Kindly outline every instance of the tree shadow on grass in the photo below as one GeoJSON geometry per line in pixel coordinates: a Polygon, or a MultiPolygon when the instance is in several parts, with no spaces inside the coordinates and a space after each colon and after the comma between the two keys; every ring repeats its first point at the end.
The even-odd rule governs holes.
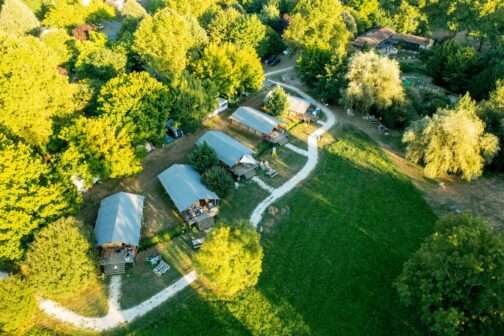
{"type": "MultiPolygon", "coordinates": [[[[377,146],[366,137],[351,130],[344,130],[339,140],[323,150],[318,168],[302,189],[298,189],[279,201],[278,207],[289,206],[290,212],[285,217],[272,218],[275,222],[271,234],[264,234],[265,259],[259,289],[270,302],[287,301],[290,306],[302,316],[312,335],[419,335],[423,332],[414,313],[407,311],[400,306],[392,284],[401,271],[403,264],[431,231],[435,217],[415,187],[394,168],[377,146]]],[[[264,219],[272,220],[271,214],[264,219]]]]}

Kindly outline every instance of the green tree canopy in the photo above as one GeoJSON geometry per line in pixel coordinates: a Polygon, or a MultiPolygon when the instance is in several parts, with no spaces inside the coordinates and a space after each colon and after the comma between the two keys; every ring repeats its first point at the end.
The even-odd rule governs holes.
{"type": "Polygon", "coordinates": [[[185,17],[179,14],[170,8],[166,8],[158,12],[152,17],[148,16],[143,19],[140,24],[134,35],[134,42],[133,47],[134,51],[138,53],[147,66],[161,75],[171,79],[175,78],[180,75],[187,65],[188,57],[188,53],[190,49],[202,46],[206,41],[206,33],[194,20],[189,17],[185,17]]]}
{"type": "Polygon", "coordinates": [[[196,145],[193,150],[189,153],[188,158],[189,163],[201,174],[208,170],[212,167],[218,165],[219,160],[215,151],[205,142],[200,145],[196,145]]]}
{"type": "Polygon", "coordinates": [[[73,112],[75,107],[72,100],[76,87],[68,83],[68,78],[58,73],[57,69],[59,62],[57,55],[45,45],[33,37],[10,37],[0,32],[0,89],[0,105],[2,109],[0,116],[0,124],[16,135],[22,138],[28,143],[44,147],[52,133],[53,118],[67,115],[73,112]]]}
{"type": "Polygon", "coordinates": [[[352,38],[352,34],[348,31],[343,18],[344,7],[339,0],[301,0],[296,3],[290,19],[289,25],[283,36],[289,42],[299,48],[313,48],[323,50],[330,50],[344,54],[346,50],[348,42],[352,38]]]}
{"type": "Polygon", "coordinates": [[[220,166],[213,166],[204,173],[202,177],[203,182],[209,189],[213,191],[221,198],[227,197],[233,188],[234,184],[234,180],[230,173],[224,168],[220,166]]]}
{"type": "Polygon", "coordinates": [[[504,330],[504,296],[504,236],[493,230],[482,220],[465,214],[456,216],[449,216],[439,221],[435,233],[428,239],[405,265],[396,285],[401,302],[420,311],[422,320],[433,334],[445,336],[472,335],[500,335],[504,330]]]}
{"type": "Polygon", "coordinates": [[[117,75],[122,73],[126,70],[127,60],[127,56],[125,51],[119,48],[115,49],[111,49],[103,45],[96,44],[92,42],[84,41],[86,42],[80,44],[79,51],[75,64],[75,69],[76,73],[79,78],[89,78],[95,80],[106,81],[117,75]]]}
{"type": "Polygon", "coordinates": [[[193,71],[200,79],[212,81],[215,85],[220,96],[224,96],[229,98],[233,98],[242,93],[247,92],[255,92],[261,88],[264,77],[264,72],[260,61],[255,51],[250,47],[239,47],[233,44],[227,43],[220,45],[212,43],[203,51],[203,54],[193,67],[193,71]]]}
{"type": "Polygon", "coordinates": [[[70,217],[60,219],[48,225],[40,230],[35,239],[31,244],[21,268],[23,274],[32,288],[36,290],[37,294],[50,297],[63,297],[75,293],[94,280],[97,274],[94,258],[92,254],[91,236],[88,228],[74,218],[70,217]]]}
{"type": "Polygon", "coordinates": [[[61,216],[73,211],[74,194],[62,184],[60,178],[55,175],[50,165],[45,162],[30,146],[22,142],[15,142],[8,139],[4,134],[0,133],[0,190],[0,259],[18,260],[22,257],[25,247],[25,241],[29,239],[36,229],[61,216]]]}
{"type": "Polygon", "coordinates": [[[453,32],[459,32],[466,31],[471,35],[480,39],[482,42],[488,39],[492,42],[490,46],[493,47],[504,31],[504,2],[497,0],[427,0],[419,2],[422,7],[424,12],[428,14],[431,24],[443,27],[453,32]]]}
{"type": "Polygon", "coordinates": [[[257,15],[253,14],[244,14],[233,8],[230,8],[219,11],[212,19],[208,27],[209,36],[211,41],[220,44],[227,42],[233,43],[239,46],[249,46],[255,49],[260,57],[265,56],[268,52],[268,39],[270,38],[267,27],[263,24],[257,15]]]}
{"type": "Polygon", "coordinates": [[[491,93],[489,99],[482,103],[479,114],[486,126],[486,131],[495,135],[499,138],[499,142],[501,147],[497,155],[491,165],[501,171],[504,169],[504,151],[502,147],[504,146],[504,81],[498,81],[496,90],[491,93]]]}
{"type": "Polygon", "coordinates": [[[32,326],[34,321],[33,318],[36,312],[36,302],[31,289],[21,277],[17,275],[13,275],[6,279],[0,281],[0,332],[4,332],[11,335],[22,334],[32,326]]]}
{"type": "Polygon", "coordinates": [[[148,15],[147,11],[145,9],[138,1],[134,0],[126,0],[123,8],[121,12],[122,17],[123,16],[135,18],[142,18],[148,15]]]}
{"type": "Polygon", "coordinates": [[[499,149],[498,138],[490,133],[485,133],[483,122],[476,116],[476,103],[466,94],[453,109],[445,108],[439,110],[433,117],[426,117],[413,123],[404,134],[402,141],[408,145],[406,155],[409,160],[425,165],[425,174],[430,177],[438,177],[450,173],[460,175],[468,181],[480,176],[483,172],[484,164],[490,162],[499,149]]]}
{"type": "Polygon", "coordinates": [[[183,15],[191,15],[198,18],[204,14],[212,7],[216,5],[218,1],[216,0],[186,0],[182,1],[178,0],[158,0],[159,4],[156,4],[156,7],[169,8],[174,10],[179,13],[183,15]]]}
{"type": "Polygon", "coordinates": [[[275,116],[279,116],[284,115],[288,112],[288,97],[284,89],[281,86],[277,85],[269,92],[264,105],[264,110],[275,116]]]}
{"type": "Polygon", "coordinates": [[[90,118],[80,117],[75,120],[73,124],[63,129],[58,136],[68,145],[60,157],[60,168],[67,174],[72,175],[76,175],[83,179],[90,184],[94,177],[105,178],[109,177],[114,178],[131,175],[141,171],[141,166],[133,148],[130,135],[131,131],[127,127],[121,128],[117,121],[113,116],[108,116],[104,115],[96,118],[90,118]]]}
{"type": "Polygon", "coordinates": [[[258,233],[248,224],[243,224],[235,226],[223,226],[215,228],[210,232],[200,250],[195,257],[196,268],[213,294],[220,299],[232,299],[238,294],[247,288],[254,286],[257,282],[262,269],[263,250],[260,244],[260,238],[258,233]]]}
{"type": "Polygon", "coordinates": [[[465,93],[468,89],[473,78],[480,70],[480,57],[474,47],[461,45],[454,40],[449,40],[435,47],[427,63],[427,68],[436,83],[440,85],[445,86],[452,91],[458,93],[465,93]]]}
{"type": "Polygon", "coordinates": [[[72,46],[75,41],[64,29],[54,29],[43,32],[40,37],[43,43],[49,47],[55,54],[57,56],[59,65],[63,65],[68,64],[74,55],[74,49],[72,46]]]}
{"type": "Polygon", "coordinates": [[[48,27],[67,28],[73,28],[86,23],[96,23],[106,19],[112,19],[115,15],[115,9],[111,6],[107,4],[102,0],[93,0],[87,5],[83,5],[81,1],[67,0],[57,0],[49,6],[48,10],[44,17],[43,22],[44,26],[48,27]]]}
{"type": "Polygon", "coordinates": [[[201,80],[195,76],[186,72],[177,80],[171,83],[170,96],[171,94],[171,104],[169,107],[169,113],[170,117],[181,125],[183,129],[190,131],[196,130],[201,124],[202,120],[215,110],[217,103],[217,92],[213,83],[209,80],[201,80]]]}
{"type": "Polygon", "coordinates": [[[348,81],[348,86],[345,93],[345,100],[347,105],[352,107],[361,112],[369,112],[374,109],[380,111],[384,111],[396,104],[404,102],[404,92],[400,75],[399,64],[395,61],[383,56],[378,55],[373,51],[363,53],[358,53],[351,58],[346,77],[348,81]]]}
{"type": "Polygon", "coordinates": [[[0,4],[0,31],[4,31],[6,33],[14,35],[22,35],[30,32],[39,27],[40,23],[34,14],[28,6],[20,0],[3,0],[0,4]]]}
{"type": "Polygon", "coordinates": [[[112,79],[102,86],[98,98],[98,112],[114,119],[120,128],[128,128],[133,142],[138,144],[148,140],[156,142],[160,142],[164,132],[164,127],[168,116],[168,112],[171,107],[171,98],[168,89],[161,83],[146,72],[134,72],[127,74],[122,74],[112,79]]]}

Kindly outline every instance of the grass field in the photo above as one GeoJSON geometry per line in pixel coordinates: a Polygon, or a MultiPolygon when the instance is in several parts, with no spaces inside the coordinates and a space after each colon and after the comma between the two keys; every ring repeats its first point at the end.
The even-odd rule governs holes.
{"type": "Polygon", "coordinates": [[[403,310],[398,303],[392,283],[399,273],[404,262],[418,247],[423,238],[430,233],[435,218],[420,194],[407,179],[398,172],[376,145],[351,129],[338,133],[340,139],[325,147],[321,154],[321,161],[314,174],[304,185],[285,197],[275,207],[290,209],[275,216],[268,215],[263,221],[272,228],[263,234],[265,253],[263,272],[258,286],[244,294],[240,300],[230,303],[208,301],[199,295],[198,288],[187,290],[145,317],[124,329],[113,331],[113,335],[330,335],[422,335],[414,312],[403,310]]]}

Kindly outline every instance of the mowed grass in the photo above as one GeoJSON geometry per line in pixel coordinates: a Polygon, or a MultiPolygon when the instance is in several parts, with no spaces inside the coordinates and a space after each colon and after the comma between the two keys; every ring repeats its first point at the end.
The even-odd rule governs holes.
{"type": "Polygon", "coordinates": [[[401,308],[392,284],[400,272],[403,264],[431,231],[435,217],[419,192],[408,179],[399,173],[381,150],[364,135],[348,129],[339,133],[339,138],[321,150],[321,160],[316,170],[308,181],[274,205],[288,211],[266,216],[264,223],[270,228],[262,234],[265,254],[262,274],[258,285],[245,293],[236,302],[226,303],[205,300],[197,287],[186,290],[148,315],[123,329],[114,331],[114,335],[339,335],[423,335],[416,317],[418,313],[401,308]]]}

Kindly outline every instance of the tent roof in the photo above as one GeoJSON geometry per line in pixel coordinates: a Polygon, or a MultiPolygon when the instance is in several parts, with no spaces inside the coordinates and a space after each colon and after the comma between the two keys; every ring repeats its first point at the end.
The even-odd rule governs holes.
{"type": "Polygon", "coordinates": [[[244,156],[253,154],[251,150],[247,147],[233,138],[222,132],[218,131],[208,131],[198,139],[197,144],[200,145],[206,142],[217,154],[219,160],[229,167],[236,165],[244,156]]]}
{"type": "Polygon", "coordinates": [[[310,106],[309,102],[301,98],[294,96],[288,95],[288,100],[287,98],[289,109],[290,111],[295,113],[298,114],[305,114],[308,110],[310,106]]]}
{"type": "Polygon", "coordinates": [[[191,166],[182,164],[175,164],[170,167],[157,176],[159,180],[179,211],[181,212],[186,210],[192,206],[196,202],[203,199],[219,199],[215,193],[206,188],[201,181],[201,177],[191,166]]]}
{"type": "Polygon", "coordinates": [[[273,117],[249,107],[245,106],[241,106],[232,114],[230,118],[235,121],[247,126],[260,132],[260,133],[267,134],[271,133],[279,124],[279,121],[273,117]]]}
{"type": "Polygon", "coordinates": [[[144,196],[124,192],[120,192],[105,198],[101,201],[95,228],[95,233],[98,246],[109,243],[123,243],[138,246],[139,242],[143,211],[144,196]]]}

